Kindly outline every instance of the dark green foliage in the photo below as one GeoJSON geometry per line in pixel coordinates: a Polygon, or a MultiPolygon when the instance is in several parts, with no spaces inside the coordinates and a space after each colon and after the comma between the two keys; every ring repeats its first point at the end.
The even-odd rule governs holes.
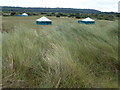
{"type": "Polygon", "coordinates": [[[10,12],[12,13],[9,15],[14,16],[16,15],[16,12],[10,12]]]}
{"type": "Polygon", "coordinates": [[[60,15],[56,15],[56,17],[60,17],[60,15]]]}
{"type": "Polygon", "coordinates": [[[24,12],[28,13],[30,17],[31,16],[36,16],[40,15],[53,16],[60,17],[58,16],[62,17],[60,16],[64,17],[68,17],[77,18],[77,19],[90,17],[92,18],[96,18],[100,20],[110,20],[112,21],[118,19],[119,16],[120,18],[120,14],[119,13],[111,12],[102,12],[92,9],[81,9],[65,8],[30,8],[14,7],[4,7],[2,8],[3,14],[1,15],[6,16],[15,16],[20,14],[24,12]],[[12,14],[9,14],[10,13],[12,14]]]}
{"type": "Polygon", "coordinates": [[[69,13],[100,13],[100,11],[92,9],[81,9],[67,8],[31,8],[27,7],[29,8],[17,7],[9,7],[3,6],[5,7],[2,7],[3,12],[6,11],[12,12],[10,11],[19,12],[56,12],[69,13]]]}

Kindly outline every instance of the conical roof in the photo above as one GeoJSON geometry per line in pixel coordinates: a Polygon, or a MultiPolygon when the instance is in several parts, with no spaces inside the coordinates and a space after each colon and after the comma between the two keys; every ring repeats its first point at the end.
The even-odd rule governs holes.
{"type": "Polygon", "coordinates": [[[43,17],[40,18],[35,21],[51,21],[51,20],[43,16],[43,17]]]}
{"type": "Polygon", "coordinates": [[[96,21],[92,19],[88,17],[88,18],[81,20],[84,21],[96,21]]]}
{"type": "Polygon", "coordinates": [[[27,15],[25,16],[29,15],[27,13],[23,13],[22,15],[27,15]]]}

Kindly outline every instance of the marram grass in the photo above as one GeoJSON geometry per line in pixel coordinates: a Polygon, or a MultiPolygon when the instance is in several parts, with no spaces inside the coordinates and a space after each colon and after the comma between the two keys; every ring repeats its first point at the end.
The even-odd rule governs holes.
{"type": "Polygon", "coordinates": [[[116,21],[112,22],[106,21],[99,21],[94,25],[89,25],[79,24],[66,19],[67,20],[63,20],[63,23],[58,23],[54,25],[50,26],[38,26],[31,28],[31,25],[27,24],[20,24],[15,26],[13,31],[7,32],[9,33],[4,32],[2,33],[3,43],[2,42],[3,50],[3,87],[11,87],[16,88],[20,87],[25,88],[23,87],[32,88],[117,88],[118,86],[117,78],[118,56],[117,52],[118,46],[117,47],[118,44],[117,39],[118,41],[117,32],[117,23],[116,21]]]}

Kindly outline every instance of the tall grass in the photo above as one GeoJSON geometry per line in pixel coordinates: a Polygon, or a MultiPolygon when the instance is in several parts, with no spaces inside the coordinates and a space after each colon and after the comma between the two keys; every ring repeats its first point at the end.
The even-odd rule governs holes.
{"type": "Polygon", "coordinates": [[[31,26],[27,26],[27,24],[22,24],[14,27],[14,31],[8,33],[4,32],[3,33],[3,87],[17,87],[48,88],[103,88],[114,88],[118,87],[117,84],[117,77],[118,57],[117,52],[118,46],[117,39],[118,41],[117,32],[117,22],[99,21],[94,25],[90,25],[78,24],[73,21],[69,20],[63,20],[63,22],[62,23],[58,23],[52,26],[35,26],[38,28],[31,28],[31,26]]]}

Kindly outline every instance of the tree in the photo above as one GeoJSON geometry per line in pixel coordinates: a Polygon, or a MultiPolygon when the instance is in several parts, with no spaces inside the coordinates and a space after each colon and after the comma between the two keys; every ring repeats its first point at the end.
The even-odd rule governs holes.
{"type": "Polygon", "coordinates": [[[16,12],[11,12],[11,16],[12,16],[16,15],[16,12]]]}
{"type": "Polygon", "coordinates": [[[75,18],[80,19],[80,16],[75,16],[75,18]]]}
{"type": "Polygon", "coordinates": [[[57,15],[55,16],[60,18],[60,15],[57,15]]]}

